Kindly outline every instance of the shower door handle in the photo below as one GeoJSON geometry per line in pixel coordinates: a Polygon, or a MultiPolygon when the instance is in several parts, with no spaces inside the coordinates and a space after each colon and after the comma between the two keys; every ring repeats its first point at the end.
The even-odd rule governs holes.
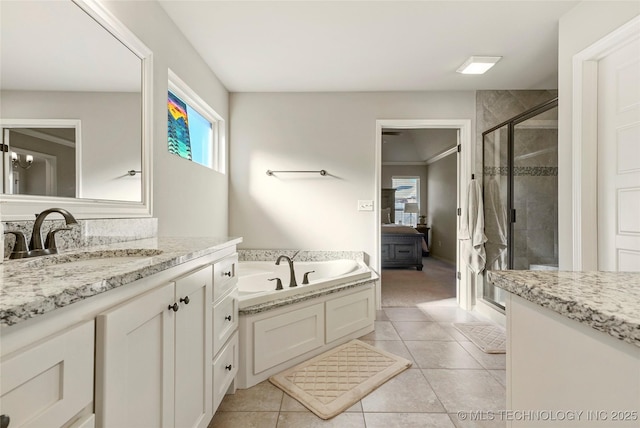
{"type": "Polygon", "coordinates": [[[511,214],[511,221],[512,223],[516,223],[516,209],[512,209],[511,214]]]}

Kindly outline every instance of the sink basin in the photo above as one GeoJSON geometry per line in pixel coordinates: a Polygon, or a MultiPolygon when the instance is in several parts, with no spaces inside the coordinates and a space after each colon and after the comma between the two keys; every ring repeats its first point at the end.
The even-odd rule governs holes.
{"type": "Polygon", "coordinates": [[[90,251],[84,252],[68,253],[39,257],[23,261],[25,267],[52,267],[56,266],[67,267],[100,267],[117,266],[128,263],[146,261],[150,260],[155,256],[162,254],[162,250],[148,249],[120,249],[116,250],[90,251]]]}

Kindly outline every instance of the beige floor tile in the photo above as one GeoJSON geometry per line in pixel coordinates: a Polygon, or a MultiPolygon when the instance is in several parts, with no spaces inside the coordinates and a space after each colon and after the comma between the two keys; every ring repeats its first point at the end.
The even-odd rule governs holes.
{"type": "Polygon", "coordinates": [[[395,308],[387,307],[383,308],[383,312],[385,312],[389,320],[394,321],[433,321],[433,319],[417,308],[395,308]]]}
{"type": "Polygon", "coordinates": [[[506,370],[488,370],[488,372],[494,376],[502,385],[506,387],[506,370]]]}
{"type": "MultiPolygon", "coordinates": [[[[287,412],[312,412],[303,405],[300,402],[286,394],[284,394],[280,411],[287,412]]],[[[359,401],[345,411],[346,412],[362,412],[362,406],[360,401],[359,401]]]]}
{"type": "Polygon", "coordinates": [[[438,324],[450,335],[456,340],[459,341],[469,341],[469,339],[465,336],[457,329],[454,327],[452,322],[439,322],[438,324]]]}
{"type": "Polygon", "coordinates": [[[227,412],[217,411],[208,427],[209,428],[276,428],[278,421],[278,412],[227,412]]]}
{"type": "Polygon", "coordinates": [[[415,361],[412,355],[409,350],[402,341],[398,340],[390,341],[366,340],[362,340],[363,342],[376,347],[380,349],[391,353],[398,356],[406,359],[410,361],[415,365],[415,361]]]}
{"type": "Polygon", "coordinates": [[[492,354],[486,353],[481,350],[475,345],[471,342],[467,341],[468,342],[460,341],[460,345],[464,347],[484,368],[494,370],[502,370],[506,369],[506,354],[492,354]]]}
{"type": "Polygon", "coordinates": [[[458,342],[437,341],[405,341],[405,344],[413,356],[419,368],[460,368],[479,369],[483,368],[458,342]]]}
{"type": "Polygon", "coordinates": [[[363,413],[342,413],[333,418],[328,420],[324,420],[309,412],[281,412],[278,419],[277,428],[310,428],[323,427],[346,428],[365,428],[365,423],[363,413]]]}
{"type": "Polygon", "coordinates": [[[461,369],[422,369],[429,383],[448,412],[467,411],[491,411],[495,412],[505,409],[506,403],[505,387],[498,382],[492,375],[485,370],[461,369]]]}
{"type": "Polygon", "coordinates": [[[448,415],[444,413],[364,413],[367,428],[453,428],[455,427],[448,415]]]}
{"type": "Polygon", "coordinates": [[[391,321],[375,321],[375,330],[367,335],[360,337],[361,340],[401,340],[393,325],[391,321]]]}
{"type": "Polygon", "coordinates": [[[247,389],[238,389],[235,394],[226,395],[219,408],[219,411],[279,411],[284,394],[283,391],[276,387],[266,380],[251,388],[247,389]]]}
{"type": "Polygon", "coordinates": [[[406,412],[410,413],[421,412],[444,412],[444,409],[434,392],[419,369],[408,369],[388,381],[362,399],[362,407],[364,412],[406,412]]]}
{"type": "Polygon", "coordinates": [[[376,313],[376,318],[374,318],[378,321],[389,321],[389,319],[387,315],[384,310],[377,310],[376,313]]]}
{"type": "Polygon", "coordinates": [[[454,341],[453,337],[446,332],[438,323],[434,322],[404,321],[395,321],[393,325],[399,336],[404,340],[437,340],[454,341]]]}
{"type": "Polygon", "coordinates": [[[438,322],[475,322],[479,321],[478,317],[456,306],[443,306],[423,304],[419,304],[418,308],[438,322]]]}

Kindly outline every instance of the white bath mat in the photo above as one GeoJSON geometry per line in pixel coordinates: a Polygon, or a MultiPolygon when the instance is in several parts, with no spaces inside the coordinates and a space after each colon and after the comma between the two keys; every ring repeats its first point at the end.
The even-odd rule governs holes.
{"type": "Polygon", "coordinates": [[[506,353],[506,337],[505,330],[500,326],[490,323],[475,322],[471,323],[453,323],[454,327],[459,330],[462,334],[468,338],[485,353],[506,353]]]}
{"type": "Polygon", "coordinates": [[[330,419],[347,409],[388,380],[410,367],[412,362],[357,340],[353,340],[269,378],[272,383],[294,398],[322,419],[330,419]]]}

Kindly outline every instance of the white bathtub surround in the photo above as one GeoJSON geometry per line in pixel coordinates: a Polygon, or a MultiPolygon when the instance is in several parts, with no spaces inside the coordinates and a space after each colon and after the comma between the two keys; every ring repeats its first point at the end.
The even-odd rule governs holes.
{"type": "Polygon", "coordinates": [[[279,255],[295,256],[296,250],[240,250],[240,262],[238,266],[238,277],[241,353],[237,384],[239,388],[248,388],[266,379],[270,376],[353,339],[373,331],[375,316],[375,282],[380,278],[363,262],[364,252],[322,251],[301,251],[293,258],[298,286],[293,288],[289,287],[289,267],[286,262],[276,266],[275,261],[279,255]],[[276,283],[267,279],[278,276],[282,280],[283,290],[275,291],[276,283]],[[314,269],[318,276],[309,275],[309,284],[302,285],[303,274],[314,269]]]}
{"type": "Polygon", "coordinates": [[[205,255],[215,252],[222,246],[232,245],[241,242],[241,238],[225,238],[154,238],[90,247],[93,259],[99,260],[101,254],[112,257],[145,250],[147,257],[132,260],[122,264],[113,265],[107,264],[83,265],[77,266],[51,263],[52,260],[62,257],[69,260],[86,258],[86,248],[63,251],[59,254],[30,259],[6,260],[1,268],[0,286],[2,293],[0,301],[0,326],[12,325],[119,287],[205,255]]]}
{"type": "Polygon", "coordinates": [[[246,314],[255,313],[305,300],[321,295],[333,293],[337,291],[370,282],[375,282],[379,277],[362,261],[346,259],[294,262],[294,267],[298,286],[289,288],[290,275],[288,263],[282,263],[278,265],[271,261],[240,262],[238,268],[239,305],[241,313],[246,314]],[[276,285],[272,278],[279,278],[283,286],[283,290],[276,290],[276,285]],[[304,273],[308,273],[309,284],[303,284],[304,273]]]}
{"type": "MultiPolygon", "coordinates": [[[[78,226],[73,226],[70,231],[59,232],[56,236],[56,243],[60,250],[74,249],[92,246],[157,237],[158,225],[157,218],[126,218],[124,219],[94,219],[78,220],[78,226]]],[[[10,222],[3,222],[4,230],[13,230],[22,231],[25,235],[28,243],[30,240],[34,221],[12,221],[10,222]]],[[[42,229],[43,237],[50,229],[66,227],[64,220],[51,216],[52,220],[45,220],[42,229]]],[[[5,258],[8,258],[15,242],[15,238],[11,235],[7,235],[3,245],[5,258]]]]}
{"type": "Polygon", "coordinates": [[[580,322],[616,338],[640,347],[640,273],[610,272],[518,271],[489,271],[489,278],[496,286],[540,306],[550,309],[566,317],[580,322]]]}

